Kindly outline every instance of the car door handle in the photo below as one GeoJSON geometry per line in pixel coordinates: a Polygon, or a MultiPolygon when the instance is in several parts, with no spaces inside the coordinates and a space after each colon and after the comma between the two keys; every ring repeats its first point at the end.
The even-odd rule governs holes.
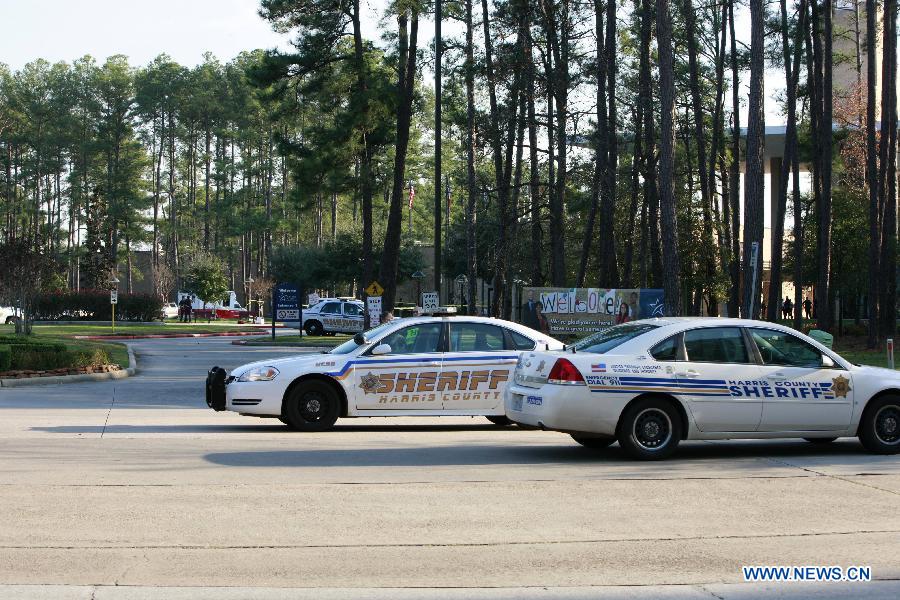
{"type": "Polygon", "coordinates": [[[766,379],[773,380],[778,379],[782,379],[786,377],[786,374],[783,372],[775,372],[766,375],[766,379]]]}
{"type": "Polygon", "coordinates": [[[441,362],[424,362],[426,363],[421,363],[421,366],[432,367],[440,366],[441,362]]]}
{"type": "Polygon", "coordinates": [[[700,373],[694,370],[690,369],[689,370],[675,373],[676,377],[691,378],[696,378],[700,376],[700,373]]]}

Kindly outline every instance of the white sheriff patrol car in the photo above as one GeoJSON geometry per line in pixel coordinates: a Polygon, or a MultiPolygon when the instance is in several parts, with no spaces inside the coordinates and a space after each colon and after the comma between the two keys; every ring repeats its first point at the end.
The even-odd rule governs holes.
{"type": "Polygon", "coordinates": [[[332,298],[325,298],[308,308],[303,309],[302,313],[303,323],[287,322],[287,326],[296,326],[312,336],[331,335],[338,333],[354,333],[362,332],[364,328],[364,306],[361,301],[332,298]]]}
{"type": "Polygon", "coordinates": [[[900,372],[852,364],[807,336],[777,324],[748,320],[713,318],[662,318],[625,323],[590,336],[561,352],[526,352],[521,356],[506,395],[507,416],[516,423],[569,433],[574,440],[588,447],[605,447],[617,440],[622,448],[638,459],[657,459],[672,455],[681,439],[779,438],[804,438],[813,443],[826,443],[843,436],[858,436],[868,451],[889,454],[900,452],[900,372]]]}
{"type": "Polygon", "coordinates": [[[359,334],[328,352],[261,361],[241,366],[229,372],[215,366],[208,374],[206,385],[206,403],[216,411],[228,410],[254,416],[277,417],[295,430],[320,431],[330,429],[338,417],[373,416],[483,415],[496,424],[509,424],[504,414],[503,393],[521,351],[538,349],[563,349],[562,343],[539,332],[515,323],[496,319],[464,316],[426,316],[393,320],[359,334]]]}

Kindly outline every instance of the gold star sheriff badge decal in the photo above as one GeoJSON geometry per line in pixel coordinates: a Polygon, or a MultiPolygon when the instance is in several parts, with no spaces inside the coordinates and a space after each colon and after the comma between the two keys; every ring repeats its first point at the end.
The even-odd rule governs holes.
{"type": "Polygon", "coordinates": [[[364,390],[365,393],[369,393],[373,392],[377,387],[379,382],[379,378],[375,375],[370,372],[369,373],[361,377],[360,387],[364,390]]]}
{"type": "Polygon", "coordinates": [[[846,398],[848,393],[852,390],[849,385],[849,380],[841,375],[840,375],[832,380],[832,389],[836,397],[842,397],[846,398]]]}

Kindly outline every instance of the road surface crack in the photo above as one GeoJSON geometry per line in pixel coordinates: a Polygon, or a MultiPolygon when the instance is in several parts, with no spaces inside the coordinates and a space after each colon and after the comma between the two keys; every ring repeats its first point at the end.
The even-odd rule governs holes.
{"type": "Polygon", "coordinates": [[[110,416],[115,404],[116,398],[116,389],[114,385],[112,388],[112,398],[110,406],[107,413],[105,421],[103,427],[101,431],[100,438],[102,439],[107,427],[110,416]]]}
{"type": "Polygon", "coordinates": [[[769,457],[765,459],[780,465],[802,470],[813,475],[844,482],[853,485],[888,493],[896,496],[900,496],[900,492],[859,481],[851,479],[846,476],[834,475],[814,469],[793,464],[789,462],[769,457]]]}
{"type": "Polygon", "coordinates": [[[829,536],[871,535],[880,534],[900,534],[900,529],[889,529],[885,530],[860,530],[748,535],[688,536],[677,536],[658,538],[603,538],[591,539],[487,542],[405,543],[331,544],[261,544],[211,545],[189,544],[127,545],[7,545],[0,546],[0,550],[81,550],[86,549],[109,550],[214,550],[349,549],[390,548],[461,548],[525,546],[628,543],[645,543],[730,540],[751,540],[824,537],[829,536]]]}

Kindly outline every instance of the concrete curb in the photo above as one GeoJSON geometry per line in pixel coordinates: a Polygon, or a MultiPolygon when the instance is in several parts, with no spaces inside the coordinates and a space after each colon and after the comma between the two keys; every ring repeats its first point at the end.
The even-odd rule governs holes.
{"type": "Polygon", "coordinates": [[[0,379],[0,388],[4,388],[55,385],[81,382],[102,381],[124,379],[137,374],[137,364],[136,357],[132,348],[127,346],[129,361],[129,365],[127,369],[105,373],[97,373],[61,376],[36,377],[17,379],[0,379]]]}
{"type": "Polygon", "coordinates": [[[135,335],[97,336],[73,336],[74,339],[97,341],[112,341],[125,340],[148,339],[194,338],[213,337],[231,337],[268,335],[269,331],[241,331],[237,332],[194,333],[151,334],[135,335]]]}

